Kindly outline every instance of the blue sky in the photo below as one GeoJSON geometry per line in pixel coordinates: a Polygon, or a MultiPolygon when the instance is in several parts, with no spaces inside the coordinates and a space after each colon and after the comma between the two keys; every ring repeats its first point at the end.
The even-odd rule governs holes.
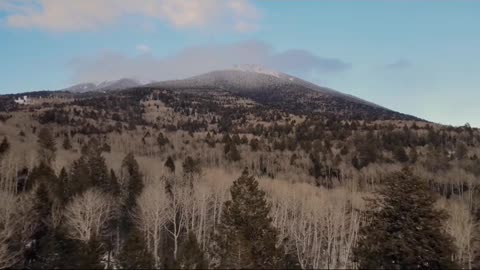
{"type": "Polygon", "coordinates": [[[230,67],[234,64],[258,64],[292,74],[322,85],[357,96],[395,110],[445,124],[462,125],[467,122],[480,127],[480,15],[480,1],[270,1],[219,0],[188,1],[184,0],[0,0],[0,93],[11,93],[34,90],[58,89],[83,81],[97,81],[131,77],[143,80],[157,80],[181,78],[214,69],[230,67]]]}

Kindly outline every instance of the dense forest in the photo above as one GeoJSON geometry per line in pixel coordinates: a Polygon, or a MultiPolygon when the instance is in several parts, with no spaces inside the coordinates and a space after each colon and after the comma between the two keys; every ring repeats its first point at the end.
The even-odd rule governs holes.
{"type": "Polygon", "coordinates": [[[192,269],[213,268],[323,269],[382,268],[454,268],[471,269],[480,266],[479,222],[480,218],[480,131],[467,125],[459,127],[444,126],[384,109],[337,98],[303,100],[287,91],[265,92],[226,91],[222,89],[175,89],[148,87],[101,93],[40,93],[29,106],[13,104],[10,97],[0,97],[0,268],[90,268],[127,269],[170,268],[192,269]]]}

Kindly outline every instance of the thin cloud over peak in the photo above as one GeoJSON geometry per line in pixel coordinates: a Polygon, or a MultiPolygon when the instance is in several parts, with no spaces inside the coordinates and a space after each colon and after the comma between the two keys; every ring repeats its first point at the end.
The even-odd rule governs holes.
{"type": "Polygon", "coordinates": [[[252,40],[232,44],[191,47],[186,48],[176,54],[167,57],[159,58],[151,54],[143,54],[132,56],[111,52],[105,52],[89,57],[80,57],[73,60],[70,65],[73,73],[73,82],[96,82],[106,80],[113,80],[126,77],[135,78],[142,81],[179,79],[214,70],[231,68],[237,65],[252,64],[300,76],[312,73],[340,72],[351,68],[351,64],[341,59],[321,57],[309,51],[298,49],[287,50],[282,52],[275,52],[272,46],[263,42],[252,40]]]}

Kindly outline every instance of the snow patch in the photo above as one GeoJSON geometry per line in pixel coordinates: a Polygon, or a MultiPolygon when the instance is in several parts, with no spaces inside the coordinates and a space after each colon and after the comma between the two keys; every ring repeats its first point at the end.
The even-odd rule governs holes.
{"type": "Polygon", "coordinates": [[[269,75],[272,76],[279,78],[281,78],[281,73],[278,72],[273,70],[270,70],[264,67],[258,65],[250,64],[246,64],[244,65],[238,65],[234,66],[235,71],[236,70],[248,72],[252,72],[256,73],[269,75]]]}

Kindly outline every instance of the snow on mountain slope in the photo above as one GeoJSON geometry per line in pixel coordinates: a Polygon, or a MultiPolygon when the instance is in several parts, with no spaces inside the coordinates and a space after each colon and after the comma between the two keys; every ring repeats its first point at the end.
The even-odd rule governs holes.
{"type": "Polygon", "coordinates": [[[77,93],[81,93],[95,91],[105,91],[120,90],[139,86],[141,85],[138,81],[131,79],[124,78],[119,80],[111,81],[105,81],[97,84],[93,83],[84,83],[78,84],[61,90],[65,91],[77,93]]]}
{"type": "Polygon", "coordinates": [[[155,86],[179,88],[188,88],[192,89],[197,88],[213,87],[225,90],[246,91],[262,91],[272,89],[301,89],[307,91],[314,91],[315,93],[327,96],[342,98],[353,102],[365,104],[370,106],[381,107],[375,104],[353,96],[339,92],[330,88],[322,87],[296,77],[284,73],[273,71],[254,65],[244,65],[230,69],[213,71],[204,74],[181,80],[166,81],[149,84],[147,86],[155,86]]]}

